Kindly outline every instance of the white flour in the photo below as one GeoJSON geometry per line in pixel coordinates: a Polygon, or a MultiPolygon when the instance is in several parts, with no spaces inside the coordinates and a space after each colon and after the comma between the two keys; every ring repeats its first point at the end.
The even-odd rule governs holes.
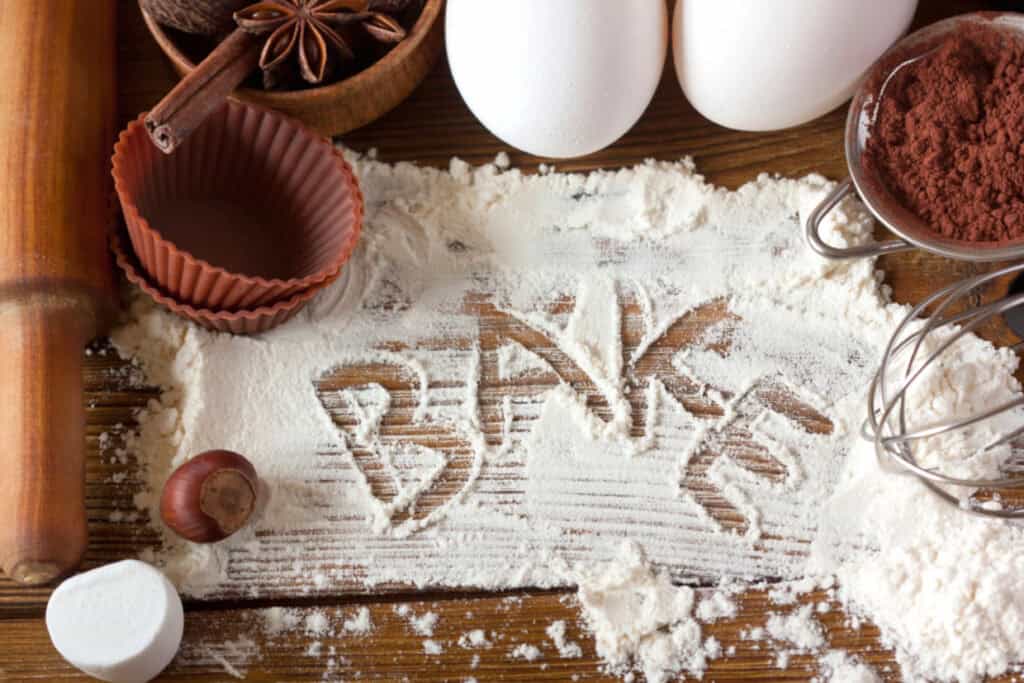
{"type": "Polygon", "coordinates": [[[566,625],[564,620],[558,620],[551,623],[546,629],[546,633],[553,643],[558,652],[560,657],[564,659],[572,659],[582,657],[582,649],[579,644],[568,640],[566,636],[566,625]]]}
{"type": "Polygon", "coordinates": [[[827,643],[821,627],[812,616],[813,605],[805,605],[795,612],[788,615],[770,614],[765,627],[768,636],[775,640],[788,642],[796,646],[798,652],[811,652],[819,649],[827,643]]]}
{"type": "Polygon", "coordinates": [[[459,646],[465,649],[480,648],[488,648],[493,644],[487,638],[485,631],[481,629],[474,629],[461,634],[458,641],[459,646]]]}
{"type": "Polygon", "coordinates": [[[840,651],[831,651],[820,658],[820,666],[823,676],[815,680],[819,683],[881,683],[881,680],[874,670],[870,667],[852,658],[840,651]]]}
{"type": "Polygon", "coordinates": [[[636,544],[626,543],[616,560],[596,569],[579,567],[570,573],[580,589],[578,595],[584,617],[595,636],[597,653],[613,673],[626,674],[634,668],[641,670],[649,683],[663,683],[682,670],[699,676],[705,671],[708,654],[701,640],[701,628],[692,615],[695,594],[692,588],[674,585],[667,571],[654,569],[647,563],[642,551],[636,544]]]}
{"type": "Polygon", "coordinates": [[[731,618],[735,617],[738,611],[738,607],[734,601],[723,591],[716,591],[710,596],[700,601],[694,613],[700,621],[707,623],[713,622],[723,618],[731,618]]]}
{"type": "MultiPolygon", "coordinates": [[[[692,590],[672,585],[670,578],[741,579],[838,576],[841,599],[878,623],[909,675],[969,681],[1024,657],[1024,532],[943,508],[914,480],[882,474],[859,434],[869,377],[903,307],[887,304],[871,261],[827,263],[803,247],[800,223],[829,187],[823,179],[779,180],[763,177],[734,192],[712,188],[685,162],[582,175],[520,173],[453,162],[449,172],[353,159],[368,203],[365,235],[343,278],[288,325],[253,340],[209,334],[138,301],[114,340],[122,354],[134,356],[162,394],[139,416],[139,433],[127,444],[144,464],[150,489],[135,501],[154,518],[160,489],[172,467],[211,447],[237,450],[252,459],[268,490],[254,524],[223,544],[195,547],[168,537],[154,559],[188,595],[319,592],[389,583],[490,588],[581,583],[581,601],[602,655],[617,671],[636,666],[655,679],[679,669],[698,674],[722,647],[702,640],[699,622],[730,615],[728,599],[694,607],[692,590]],[[635,591],[672,600],[655,610],[641,602],[617,608],[612,597],[635,591]],[[394,425],[431,432],[425,446],[394,425]]],[[[1015,357],[970,337],[958,346],[958,362],[938,367],[915,397],[924,421],[1010,396],[1015,357]]],[[[852,205],[832,214],[825,237],[835,244],[870,240],[871,223],[852,205]]],[[[934,442],[919,445],[920,460],[968,473],[991,472],[1005,453],[949,462],[934,442]]],[[[968,437],[944,443],[969,447],[989,437],[984,426],[968,437]]]]}
{"type": "Polygon", "coordinates": [[[202,643],[196,644],[184,643],[176,658],[177,663],[192,667],[200,667],[214,665],[219,668],[230,677],[241,680],[247,677],[248,667],[262,658],[262,652],[255,641],[247,637],[242,637],[236,640],[217,643],[202,643]]]}
{"type": "Polygon", "coordinates": [[[517,343],[513,342],[498,348],[498,378],[505,380],[531,374],[542,375],[555,372],[550,365],[536,354],[517,343]]]}
{"type": "Polygon", "coordinates": [[[517,659],[529,662],[533,662],[541,659],[542,654],[539,648],[533,645],[527,644],[521,644],[514,647],[509,654],[509,657],[513,659],[517,659]]]}
{"type": "Polygon", "coordinates": [[[414,616],[410,618],[409,623],[414,633],[421,636],[433,636],[439,618],[437,614],[432,612],[428,612],[418,617],[414,616]]]}
{"type": "Polygon", "coordinates": [[[369,609],[366,607],[359,608],[354,616],[344,621],[342,626],[345,631],[350,633],[364,635],[373,631],[374,625],[371,619],[369,609]]]}

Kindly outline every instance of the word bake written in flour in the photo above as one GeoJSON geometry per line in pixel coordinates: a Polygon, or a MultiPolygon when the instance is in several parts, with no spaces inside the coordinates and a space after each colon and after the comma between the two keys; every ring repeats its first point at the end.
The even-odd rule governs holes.
{"type": "MultiPolygon", "coordinates": [[[[366,230],[344,278],[315,299],[294,321],[257,339],[212,335],[143,307],[115,337],[122,353],[138,357],[151,381],[167,389],[141,415],[134,444],[149,491],[158,492],[174,463],[211,447],[249,454],[269,486],[268,504],[245,535],[217,547],[193,548],[165,537],[158,555],[189,595],[292,595],[379,586],[501,587],[563,585],[570,581],[557,564],[611,561],[627,538],[643,546],[648,558],[681,576],[801,576],[810,547],[863,413],[863,395],[890,324],[870,262],[825,264],[802,244],[801,220],[829,189],[824,179],[760,179],[734,193],[710,187],[686,164],[653,163],[612,173],[530,175],[453,165],[452,172],[360,161],[356,165],[367,196],[366,230]]],[[[835,242],[859,244],[871,234],[868,217],[842,209],[829,215],[835,242]]],[[[136,502],[155,517],[160,497],[144,491],[136,502]]]]}
{"type": "MultiPolygon", "coordinates": [[[[543,453],[555,447],[545,411],[550,402],[568,419],[563,430],[580,429],[594,449],[617,456],[617,467],[643,466],[643,458],[682,438],[668,473],[677,494],[716,524],[756,541],[763,532],[758,510],[745,491],[752,486],[775,486],[790,490],[803,474],[798,454],[771,436],[781,421],[810,439],[832,432],[830,420],[812,406],[810,400],[784,376],[755,376],[739,391],[718,388],[688,372],[682,359],[689,348],[729,358],[732,332],[744,324],[721,299],[687,310],[653,338],[643,323],[644,301],[629,296],[621,304],[614,283],[609,282],[572,298],[553,302],[542,314],[502,310],[484,295],[468,297],[464,308],[479,320],[478,339],[441,339],[410,349],[397,342],[386,349],[387,362],[347,363],[322,378],[319,389],[326,408],[344,434],[347,449],[363,477],[369,494],[380,504],[379,529],[407,535],[443,519],[451,505],[469,500],[485,468],[505,469],[515,477],[513,452],[524,454],[528,479],[536,484],[545,480],[543,453]],[[433,380],[419,359],[452,353],[464,358],[463,382],[433,380]],[[605,307],[608,317],[593,336],[612,329],[615,338],[601,340],[575,329],[583,319],[579,307],[605,307]],[[431,405],[456,405],[455,419],[429,420],[431,405]],[[674,425],[657,417],[666,412],[675,416],[674,425]]],[[[578,466],[599,474],[604,454],[588,459],[589,447],[570,446],[563,450],[578,466]]],[[[551,491],[538,490],[539,505],[531,508],[542,515],[551,491]]]]}

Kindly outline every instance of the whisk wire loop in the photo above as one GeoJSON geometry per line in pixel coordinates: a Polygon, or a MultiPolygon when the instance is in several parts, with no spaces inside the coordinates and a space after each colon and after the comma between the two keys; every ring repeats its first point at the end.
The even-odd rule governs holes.
{"type": "MultiPolygon", "coordinates": [[[[1017,263],[943,287],[912,308],[897,326],[885,349],[878,369],[871,381],[868,394],[868,414],[860,432],[874,443],[876,457],[886,470],[916,476],[935,494],[945,501],[973,514],[1008,519],[1024,518],[1024,508],[1003,509],[997,502],[980,504],[968,498],[979,489],[1024,489],[1024,477],[962,478],[948,475],[919,463],[911,448],[913,443],[967,429],[1024,406],[1024,396],[1018,396],[971,414],[911,427],[908,415],[914,410],[907,398],[911,390],[964,336],[974,333],[992,319],[1024,305],[1024,293],[1012,294],[992,302],[971,306],[959,312],[951,312],[975,291],[993,281],[1024,270],[1024,263],[1017,263]],[[964,496],[954,495],[947,487],[969,489],[964,496]],[[934,307],[930,314],[924,318],[925,311],[934,307]]],[[[1010,443],[1024,433],[1023,426],[997,437],[974,453],[982,453],[1010,443]]],[[[1022,342],[1013,346],[1013,350],[1024,346],[1022,342]]]]}

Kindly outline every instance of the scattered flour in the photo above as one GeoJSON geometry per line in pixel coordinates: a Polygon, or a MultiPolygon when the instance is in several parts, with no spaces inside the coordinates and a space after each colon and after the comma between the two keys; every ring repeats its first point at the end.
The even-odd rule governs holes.
{"type": "Polygon", "coordinates": [[[519,644],[510,652],[509,657],[513,659],[518,659],[530,662],[538,661],[542,657],[542,653],[538,647],[528,644],[519,644]]]}
{"type": "Polygon", "coordinates": [[[740,635],[741,638],[747,640],[762,640],[765,636],[765,629],[762,627],[753,627],[755,628],[741,630],[740,635]]]}
{"type": "Polygon", "coordinates": [[[301,610],[292,608],[272,607],[260,611],[264,619],[263,629],[266,634],[271,637],[295,630],[303,620],[303,615],[301,610]]]}
{"type": "Polygon", "coordinates": [[[328,616],[323,610],[314,610],[305,616],[304,625],[305,634],[316,636],[321,636],[333,634],[328,616]]]}
{"type": "Polygon", "coordinates": [[[374,625],[371,618],[370,611],[367,607],[361,607],[354,616],[344,621],[342,626],[346,632],[363,635],[373,632],[374,625]]]}
{"type": "Polygon", "coordinates": [[[568,640],[566,636],[566,625],[564,620],[558,620],[551,623],[546,629],[546,633],[554,644],[561,658],[566,659],[578,658],[582,657],[582,649],[579,644],[568,640]]]}
{"type": "Polygon", "coordinates": [[[431,639],[427,639],[422,642],[424,652],[428,655],[441,655],[444,651],[443,646],[438,641],[431,639]]]}
{"type": "MultiPolygon", "coordinates": [[[[781,606],[796,605],[800,597],[818,589],[824,590],[829,597],[834,597],[835,591],[835,581],[833,576],[824,576],[812,575],[799,580],[784,581],[771,586],[768,591],[768,598],[773,605],[781,606]]],[[[817,609],[821,610],[820,605],[817,609]]]]}
{"type": "Polygon", "coordinates": [[[819,664],[822,674],[820,678],[816,679],[817,683],[882,683],[882,680],[872,668],[852,658],[844,652],[832,650],[819,659],[819,664]]]}
{"type": "Polygon", "coordinates": [[[826,646],[827,642],[822,628],[814,617],[814,605],[805,605],[792,613],[784,615],[770,613],[763,633],[773,640],[792,644],[796,647],[777,650],[775,668],[788,669],[790,657],[794,655],[803,655],[816,654],[826,646]]]}
{"type": "Polygon", "coordinates": [[[738,612],[738,607],[728,594],[720,590],[713,592],[710,597],[705,598],[698,603],[695,613],[696,617],[702,622],[706,623],[710,623],[723,618],[729,619],[735,617],[738,612]]]}
{"type": "MultiPolygon", "coordinates": [[[[268,643],[273,643],[278,637],[304,635],[310,640],[304,652],[307,657],[321,659],[325,648],[324,639],[346,634],[352,636],[364,636],[373,632],[374,626],[369,609],[364,606],[356,609],[351,617],[342,619],[340,613],[332,615],[331,610],[315,608],[311,609],[274,607],[258,611],[262,631],[268,643]],[[341,628],[337,628],[339,621],[341,628]]],[[[335,648],[332,644],[328,650],[335,663],[330,666],[332,670],[346,661],[343,657],[336,656],[335,648]]],[[[252,649],[257,651],[255,642],[252,642],[252,649]]]]}
{"type": "Polygon", "coordinates": [[[714,659],[718,658],[722,655],[723,649],[720,642],[715,637],[711,636],[706,639],[704,643],[704,649],[709,659],[714,659]]]}
{"type": "Polygon", "coordinates": [[[439,619],[438,615],[433,612],[427,612],[422,615],[417,617],[412,617],[409,622],[414,632],[418,635],[429,637],[434,635],[435,628],[439,619]]]}
{"type": "Polygon", "coordinates": [[[480,629],[474,629],[460,635],[458,642],[459,646],[465,649],[476,648],[488,648],[493,644],[487,638],[484,630],[480,629]]]}
{"type": "Polygon", "coordinates": [[[769,637],[775,640],[788,642],[794,645],[802,652],[809,652],[819,649],[825,645],[826,641],[822,628],[813,616],[813,605],[807,605],[800,608],[794,613],[786,615],[770,614],[765,629],[769,637]]]}
{"type": "MultiPolygon", "coordinates": [[[[672,578],[836,580],[835,600],[877,625],[909,678],[972,683],[1024,659],[1024,528],[970,517],[936,500],[916,480],[883,471],[861,434],[867,386],[885,343],[907,308],[889,302],[871,261],[826,263],[802,245],[801,223],[830,186],[820,177],[790,180],[761,177],[732,193],[707,185],[688,161],[583,175],[546,171],[536,177],[453,161],[448,172],[353,158],[367,202],[365,235],[343,277],[288,324],[256,339],[209,334],[138,300],[112,340],[163,391],[141,411],[120,462],[138,459],[146,486],[134,502],[154,520],[163,481],[174,467],[204,449],[231,448],[249,456],[269,488],[253,524],[224,543],[198,547],[167,536],[152,557],[189,596],[256,591],[269,566],[284,587],[307,581],[312,592],[385,583],[495,588],[579,584],[581,607],[601,655],[613,670],[639,669],[655,682],[681,671],[699,675],[721,648],[702,638],[699,622],[729,616],[725,599],[694,606],[694,593],[672,578]],[[384,417],[395,414],[459,446],[429,449],[396,437],[384,417]],[[514,347],[522,338],[546,338],[550,352],[535,363],[514,347]],[[775,473],[754,467],[749,447],[736,447],[736,434],[747,434],[775,473]],[[557,371],[558,381],[529,384],[529,364],[557,371]],[[327,564],[345,563],[347,574],[309,582],[327,564]],[[479,377],[499,378],[498,386],[479,392],[479,377]],[[314,383],[329,377],[337,390],[318,393],[314,383]],[[662,338],[690,340],[671,350],[657,344],[662,338]],[[454,483],[437,502],[438,482],[454,483]]],[[[1015,354],[967,336],[911,392],[913,428],[1018,397],[1015,354]]],[[[919,463],[961,476],[992,475],[1010,452],[980,448],[1022,417],[1017,414],[914,445],[919,463]]],[[[824,236],[837,245],[870,241],[872,226],[856,204],[831,213],[824,236]]],[[[817,648],[808,606],[768,623],[769,636],[817,648]]],[[[265,611],[268,633],[296,628],[289,611],[265,611]]],[[[773,593],[777,605],[793,604],[797,590],[773,593]]]]}
{"type": "Polygon", "coordinates": [[[539,356],[517,342],[513,342],[500,347],[497,352],[498,376],[502,380],[517,378],[525,375],[553,373],[551,366],[539,356]]]}
{"type": "Polygon", "coordinates": [[[577,567],[571,571],[579,586],[578,595],[585,620],[595,639],[597,653],[613,673],[624,675],[633,670],[642,671],[649,683],[663,683],[681,672],[701,676],[706,668],[708,654],[702,644],[700,627],[692,615],[694,592],[690,587],[674,585],[669,574],[650,565],[637,544],[627,543],[621,547],[619,558],[600,567],[577,567]]]}
{"type": "Polygon", "coordinates": [[[245,679],[250,665],[263,657],[257,643],[252,639],[245,636],[234,640],[229,640],[217,643],[204,642],[198,643],[185,643],[178,654],[178,660],[187,666],[193,666],[197,667],[215,665],[222,669],[226,675],[236,679],[245,679]]]}

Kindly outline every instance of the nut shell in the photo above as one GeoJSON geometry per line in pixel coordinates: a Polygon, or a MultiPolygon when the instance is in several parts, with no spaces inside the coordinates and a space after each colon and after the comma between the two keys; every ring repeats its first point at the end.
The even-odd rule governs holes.
{"type": "Polygon", "coordinates": [[[244,456],[228,450],[214,450],[199,454],[182,465],[172,473],[165,484],[161,497],[160,512],[164,523],[179,536],[195,543],[209,543],[223,540],[245,526],[254,511],[258,493],[258,478],[254,467],[244,456]]]}
{"type": "Polygon", "coordinates": [[[189,33],[212,35],[229,31],[234,27],[232,13],[247,4],[248,0],[140,0],[140,7],[162,24],[189,33]]]}

